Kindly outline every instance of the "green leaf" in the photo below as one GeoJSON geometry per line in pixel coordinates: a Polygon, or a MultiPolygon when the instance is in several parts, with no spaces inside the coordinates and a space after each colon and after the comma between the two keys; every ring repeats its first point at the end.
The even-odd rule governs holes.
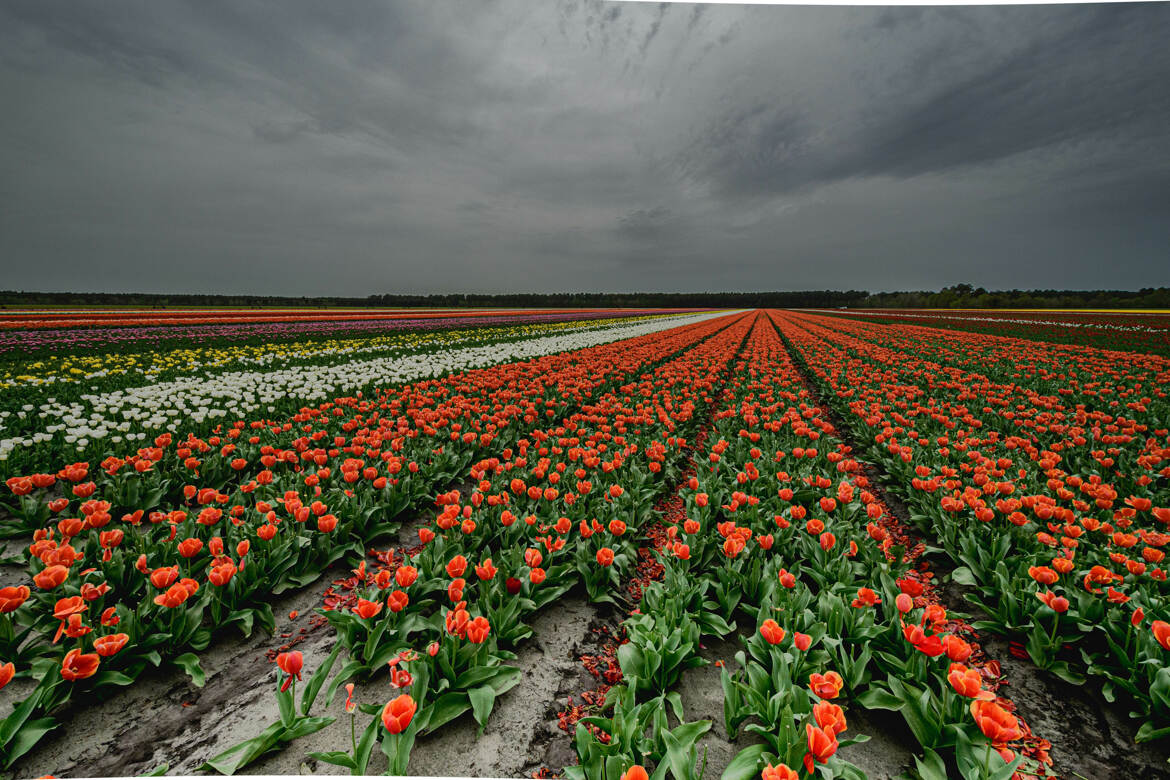
{"type": "Polygon", "coordinates": [[[381,718],[377,714],[364,732],[357,746],[355,757],[355,773],[361,775],[367,774],[366,770],[371,756],[373,747],[382,727],[381,718]]]}
{"type": "MultiPolygon", "coordinates": [[[[685,722],[684,713],[681,696],[677,691],[671,691],[665,694],[665,700],[670,703],[673,712],[675,716],[680,723],[685,722]]],[[[725,670],[722,675],[726,676],[725,670]]]]}
{"type": "Polygon", "coordinates": [[[205,674],[196,655],[192,653],[186,653],[173,659],[174,664],[185,671],[191,677],[193,684],[197,687],[203,687],[206,680],[205,674]]]}
{"type": "Polygon", "coordinates": [[[895,695],[884,689],[876,687],[872,687],[857,697],[857,702],[867,709],[880,709],[896,711],[901,710],[905,703],[895,695]]]}
{"type": "Polygon", "coordinates": [[[206,771],[214,771],[226,775],[231,775],[263,753],[276,742],[277,736],[284,731],[283,723],[277,722],[267,727],[259,736],[246,740],[231,747],[204,763],[199,769],[206,771]]]}
{"type": "Polygon", "coordinates": [[[951,574],[951,580],[962,585],[973,586],[977,586],[978,584],[971,569],[965,566],[960,566],[953,570],[951,574]]]}
{"type": "Polygon", "coordinates": [[[253,629],[254,619],[254,614],[252,610],[248,609],[243,609],[231,613],[225,618],[224,623],[229,624],[234,622],[240,624],[240,629],[246,638],[250,636],[253,629]]]}
{"type": "Polygon", "coordinates": [[[480,728],[481,733],[486,724],[487,719],[494,705],[495,699],[495,691],[490,685],[483,685],[467,691],[474,717],[480,728]]]}
{"type": "Polygon", "coordinates": [[[748,747],[738,753],[721,775],[721,780],[754,780],[759,773],[759,764],[767,749],[765,744],[757,744],[748,747]]]}
{"type": "Polygon", "coordinates": [[[342,648],[341,643],[336,643],[333,650],[320,667],[312,673],[309,681],[302,694],[301,709],[302,714],[308,714],[321,688],[324,684],[342,648]]]}
{"type": "Polygon", "coordinates": [[[670,733],[684,745],[693,745],[700,737],[711,729],[712,725],[711,721],[705,720],[685,723],[684,723],[672,730],[670,733]]]}
{"type": "Polygon", "coordinates": [[[330,683],[326,693],[326,707],[331,705],[338,688],[346,682],[362,671],[365,667],[360,661],[354,660],[350,660],[335,676],[330,683]]]}
{"type": "Polygon", "coordinates": [[[669,731],[663,730],[660,735],[667,749],[667,760],[670,765],[670,769],[676,780],[683,780],[693,775],[693,767],[688,759],[688,746],[682,742],[669,731]]]}
{"type": "Polygon", "coordinates": [[[331,764],[345,767],[356,771],[357,766],[351,756],[347,753],[343,751],[332,751],[327,753],[313,752],[309,753],[309,756],[318,760],[331,764]]]}
{"type": "Polygon", "coordinates": [[[139,776],[140,777],[151,777],[164,776],[169,770],[169,764],[165,763],[139,776]]]}
{"type": "Polygon", "coordinates": [[[290,728],[286,729],[279,737],[279,742],[287,742],[302,737],[320,730],[333,723],[336,719],[333,717],[302,717],[297,719],[296,723],[290,728]]]}
{"type": "Polygon", "coordinates": [[[923,757],[919,758],[915,757],[916,768],[921,780],[948,780],[947,769],[944,761],[935,751],[929,748],[925,748],[923,757]]]}
{"type": "Polygon", "coordinates": [[[25,723],[46,693],[48,693],[56,682],[56,678],[52,684],[39,686],[23,701],[13,711],[0,725],[0,746],[7,745],[13,737],[25,723]]]}
{"type": "Polygon", "coordinates": [[[290,728],[294,725],[297,718],[293,697],[292,690],[277,691],[276,696],[282,725],[286,728],[290,728]]]}
{"type": "Polygon", "coordinates": [[[1160,739],[1170,735],[1170,726],[1157,728],[1154,720],[1148,720],[1142,724],[1135,737],[1135,742],[1143,742],[1160,739]]]}
{"type": "Polygon", "coordinates": [[[1087,679],[1083,675],[1077,672],[1065,661],[1059,661],[1049,666],[1048,671],[1065,681],[1074,685],[1083,685],[1087,679]]]}
{"type": "Polygon", "coordinates": [[[1023,763],[1024,756],[1017,756],[1012,762],[1003,764],[995,771],[989,775],[988,780],[1009,780],[1014,774],[1017,768],[1023,763]]]}
{"type": "Polygon", "coordinates": [[[13,763],[36,745],[47,733],[56,728],[59,724],[54,718],[48,717],[26,722],[16,733],[7,747],[4,768],[10,767],[13,763]]]}
{"type": "Polygon", "coordinates": [[[447,692],[439,697],[429,709],[429,716],[426,722],[426,728],[429,733],[460,715],[471,707],[467,692],[447,692]]]}
{"type": "Polygon", "coordinates": [[[111,685],[118,686],[127,686],[134,683],[134,678],[122,673],[110,670],[101,672],[93,678],[92,684],[96,687],[111,685]]]}

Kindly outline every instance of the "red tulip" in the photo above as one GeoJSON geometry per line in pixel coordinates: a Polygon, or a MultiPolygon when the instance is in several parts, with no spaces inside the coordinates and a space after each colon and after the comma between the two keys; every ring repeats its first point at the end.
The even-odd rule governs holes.
{"type": "Polygon", "coordinates": [[[303,654],[299,651],[293,651],[282,653],[277,656],[276,662],[279,669],[288,676],[282,685],[281,690],[282,692],[288,689],[294,678],[298,681],[302,679],[301,674],[303,666],[303,654]]]}
{"type": "Polygon", "coordinates": [[[401,611],[409,604],[409,597],[403,590],[395,590],[387,597],[387,605],[391,612],[396,613],[401,611]]]}

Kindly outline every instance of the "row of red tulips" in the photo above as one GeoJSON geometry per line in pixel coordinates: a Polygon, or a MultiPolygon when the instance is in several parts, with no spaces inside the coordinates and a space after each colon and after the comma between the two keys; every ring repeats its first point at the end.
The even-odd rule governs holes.
{"type": "MultiPolygon", "coordinates": [[[[7,767],[57,724],[52,716],[82,693],[100,695],[107,687],[128,685],[147,667],[168,661],[187,669],[198,684],[203,680],[196,654],[212,640],[212,630],[234,625],[248,633],[257,625],[271,631],[273,620],[266,600],[273,594],[314,581],[328,565],[348,555],[359,559],[373,540],[393,530],[392,518],[462,473],[491,447],[518,441],[537,425],[581,407],[595,395],[728,326],[730,317],[620,343],[465,373],[381,392],[374,398],[345,398],[303,410],[290,421],[240,421],[207,438],[163,436],[137,453],[111,455],[100,464],[72,464],[54,475],[34,475],[9,481],[30,517],[45,521],[27,552],[31,584],[0,589],[0,661],[9,663],[2,675],[31,678],[37,685],[0,726],[0,760],[7,767]]],[[[580,491],[579,485],[561,498],[569,504],[580,491]]]]}
{"type": "Polygon", "coordinates": [[[999,682],[982,657],[968,625],[948,615],[932,592],[929,577],[912,566],[922,548],[907,549],[905,532],[882,504],[861,472],[863,464],[843,444],[807,389],[770,320],[762,320],[744,350],[711,435],[712,445],[693,479],[683,489],[687,510],[682,527],[668,529],[665,583],[673,591],[685,582],[704,583],[721,618],[747,617],[757,628],[736,658],[738,670],[723,673],[724,706],[729,735],[745,726],[761,741],[743,750],[723,774],[724,780],[809,776],[865,777],[861,771],[838,755],[838,749],[867,740],[865,735],[845,736],[848,721],[842,704],[899,711],[922,748],[915,770],[922,777],[1008,777],[1018,770],[1042,771],[1047,743],[1031,738],[1009,703],[991,691],[999,682]]]}
{"type": "Polygon", "coordinates": [[[975,588],[974,602],[987,616],[979,625],[1015,637],[1038,666],[1077,684],[1086,673],[1100,677],[1105,698],[1125,697],[1142,722],[1138,740],[1170,738],[1170,590],[1163,565],[1170,521],[1170,402],[1167,397],[1170,361],[1155,356],[1122,365],[1111,355],[1086,348],[1059,348],[1019,340],[904,326],[884,327],[788,313],[781,318],[782,331],[836,409],[850,424],[870,457],[881,465],[921,526],[936,537],[957,568],[953,578],[975,588]]]}
{"type": "MultiPolygon", "coordinates": [[[[313,754],[316,758],[360,772],[366,771],[374,743],[381,744],[392,773],[405,773],[414,740],[469,711],[482,730],[496,698],[519,681],[521,670],[504,662],[515,658],[513,648],[532,633],[524,621],[581,582],[595,601],[614,601],[610,587],[631,569],[638,532],[651,520],[654,500],[678,473],[698,413],[715,399],[729,360],[750,327],[749,318],[742,319],[669,361],[583,403],[577,411],[534,430],[510,447],[473,465],[469,473],[475,485],[467,497],[455,490],[438,496],[439,510],[433,524],[419,529],[420,547],[375,568],[360,568],[353,596],[340,608],[323,610],[350,660],[330,678],[328,699],[341,684],[357,676],[373,677],[390,666],[390,686],[410,689],[381,708],[366,707],[372,719],[350,750],[313,754]]],[[[296,722],[277,724],[209,762],[212,768],[231,772],[309,719],[310,699],[296,722]]],[[[697,726],[685,723],[671,733],[692,751],[697,726]]],[[[656,738],[664,756],[670,734],[656,738]]],[[[641,704],[638,712],[648,717],[653,708],[641,704]]],[[[653,688],[663,680],[643,678],[653,688]]]]}

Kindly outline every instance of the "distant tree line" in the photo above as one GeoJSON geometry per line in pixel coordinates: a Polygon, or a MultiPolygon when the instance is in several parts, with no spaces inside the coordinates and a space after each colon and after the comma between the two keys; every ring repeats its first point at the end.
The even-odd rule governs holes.
{"type": "Polygon", "coordinates": [[[856,308],[969,308],[1142,309],[1170,309],[1170,288],[1145,288],[1135,291],[1113,290],[1009,290],[991,291],[968,284],[958,284],[935,292],[913,291],[868,294],[863,304],[849,304],[856,308]]]}
{"type": "Polygon", "coordinates": [[[215,307],[370,307],[435,308],[458,307],[555,308],[1063,308],[1170,308],[1170,288],[1145,288],[1135,291],[1113,290],[989,290],[962,283],[937,291],[915,291],[872,293],[855,290],[677,293],[602,293],[430,294],[384,294],[365,297],[292,297],[245,295],[33,292],[0,291],[0,306],[134,306],[154,308],[210,306],[215,307]]]}

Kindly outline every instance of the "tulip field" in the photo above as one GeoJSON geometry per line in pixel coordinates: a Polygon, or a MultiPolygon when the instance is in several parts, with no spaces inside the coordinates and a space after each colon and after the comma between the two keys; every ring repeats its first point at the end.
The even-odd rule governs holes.
{"type": "Polygon", "coordinates": [[[1056,313],[1024,317],[823,311],[525,310],[356,310],[0,311],[0,769],[9,777],[315,773],[655,780],[905,777],[923,778],[1159,777],[1170,772],[1170,398],[1166,319],[1056,313]]]}

